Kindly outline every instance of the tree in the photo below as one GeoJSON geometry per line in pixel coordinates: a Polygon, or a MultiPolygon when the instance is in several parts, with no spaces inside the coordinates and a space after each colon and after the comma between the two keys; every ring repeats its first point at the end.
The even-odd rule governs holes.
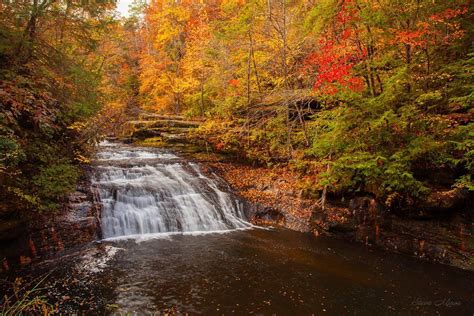
{"type": "Polygon", "coordinates": [[[0,100],[2,104],[0,111],[0,145],[2,152],[0,157],[1,205],[1,213],[29,215],[25,210],[49,211],[57,210],[65,194],[74,188],[79,173],[77,164],[88,148],[80,130],[75,128],[100,110],[100,98],[98,90],[101,82],[101,70],[102,58],[96,54],[101,35],[112,20],[112,5],[103,3],[84,4],[46,0],[35,0],[31,1],[16,1],[1,4],[0,17],[0,83],[1,87],[0,100]]]}

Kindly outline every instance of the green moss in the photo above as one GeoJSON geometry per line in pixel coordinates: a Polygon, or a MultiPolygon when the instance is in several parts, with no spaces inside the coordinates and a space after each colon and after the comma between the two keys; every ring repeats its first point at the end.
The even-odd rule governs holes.
{"type": "Polygon", "coordinates": [[[162,137],[150,137],[152,138],[147,138],[143,140],[136,142],[136,144],[140,146],[151,147],[166,147],[167,145],[165,141],[164,141],[162,137]]]}

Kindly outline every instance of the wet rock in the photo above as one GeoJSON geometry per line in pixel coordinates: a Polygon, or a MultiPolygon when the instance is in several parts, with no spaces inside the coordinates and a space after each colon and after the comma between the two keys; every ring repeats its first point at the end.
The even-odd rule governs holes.
{"type": "Polygon", "coordinates": [[[166,142],[171,143],[180,143],[187,142],[188,138],[188,134],[186,133],[175,134],[171,133],[162,133],[161,135],[166,142]]]}
{"type": "Polygon", "coordinates": [[[443,191],[435,191],[430,194],[426,200],[422,201],[419,205],[419,209],[430,213],[436,215],[441,215],[446,212],[455,211],[461,208],[466,205],[469,201],[470,195],[468,190],[456,188],[455,189],[443,191]]]}
{"type": "Polygon", "coordinates": [[[271,225],[284,226],[285,222],[285,216],[279,211],[275,209],[271,208],[264,208],[260,210],[257,210],[253,216],[252,221],[253,222],[260,225],[271,225]]]}
{"type": "Polygon", "coordinates": [[[156,137],[161,135],[161,131],[147,128],[143,128],[137,130],[132,133],[132,138],[143,139],[152,137],[156,137]]]}
{"type": "Polygon", "coordinates": [[[137,121],[128,121],[127,126],[128,134],[135,139],[143,140],[147,138],[160,137],[166,143],[182,143],[188,141],[188,135],[191,130],[198,127],[203,123],[200,121],[192,120],[186,120],[182,117],[173,116],[149,115],[145,115],[143,120],[137,121]]]}
{"type": "Polygon", "coordinates": [[[319,206],[314,208],[311,219],[311,224],[315,235],[328,235],[375,246],[382,249],[441,263],[448,264],[467,269],[474,270],[474,263],[471,259],[474,254],[474,239],[473,228],[471,224],[474,217],[474,210],[460,207],[466,204],[466,196],[462,193],[453,190],[440,195],[439,193],[425,204],[426,208],[424,212],[427,217],[415,216],[401,216],[383,207],[370,195],[361,195],[350,198],[345,201],[336,200],[329,200],[324,213],[319,206]],[[441,209],[450,214],[449,218],[433,215],[434,210],[441,211],[441,209]],[[448,201],[442,201],[440,197],[447,198],[448,201]]]}
{"type": "Polygon", "coordinates": [[[52,217],[50,213],[42,216],[36,215],[34,219],[21,221],[21,225],[14,226],[17,234],[10,233],[10,237],[8,240],[0,241],[0,258],[1,256],[8,264],[3,266],[4,270],[14,268],[20,265],[25,265],[38,260],[47,258],[61,251],[85,244],[95,240],[100,237],[100,226],[99,222],[100,214],[100,205],[94,197],[94,193],[91,188],[90,177],[91,170],[85,170],[86,176],[77,184],[77,190],[70,195],[67,201],[64,205],[59,215],[52,217]]]}

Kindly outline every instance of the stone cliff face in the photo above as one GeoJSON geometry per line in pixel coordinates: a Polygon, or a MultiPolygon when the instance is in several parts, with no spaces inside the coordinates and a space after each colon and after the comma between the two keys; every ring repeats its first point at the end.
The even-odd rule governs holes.
{"type": "Polygon", "coordinates": [[[82,180],[78,183],[76,191],[70,194],[60,213],[56,216],[50,217],[43,215],[37,215],[32,219],[23,221],[21,225],[17,225],[9,231],[5,231],[2,239],[0,242],[1,248],[0,253],[1,263],[0,272],[5,272],[14,268],[47,258],[60,252],[64,252],[68,250],[88,243],[100,238],[100,205],[95,197],[95,194],[91,186],[90,177],[92,170],[85,170],[85,175],[82,180]]]}
{"type": "Polygon", "coordinates": [[[380,205],[374,198],[367,196],[349,198],[344,203],[339,200],[332,200],[325,213],[318,209],[313,212],[311,221],[315,231],[320,233],[333,235],[379,247],[389,251],[401,253],[467,269],[474,270],[474,264],[472,260],[474,253],[472,226],[474,211],[472,207],[467,204],[452,208],[441,216],[435,213],[429,213],[426,209],[420,212],[426,215],[422,217],[405,216],[395,214],[380,205]],[[334,219],[328,217],[332,213],[342,214],[334,219]]]}

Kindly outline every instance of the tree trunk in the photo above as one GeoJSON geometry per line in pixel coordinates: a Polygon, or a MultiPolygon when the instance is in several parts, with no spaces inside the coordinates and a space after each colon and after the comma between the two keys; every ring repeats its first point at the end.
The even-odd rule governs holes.
{"type": "MultiPolygon", "coordinates": [[[[321,208],[323,212],[325,211],[326,207],[327,191],[328,185],[325,185],[323,189],[323,191],[321,199],[321,208]]],[[[329,173],[330,169],[330,164],[328,161],[327,168],[327,173],[329,173]]],[[[331,155],[329,155],[329,160],[331,160],[331,155]]]]}
{"type": "Polygon", "coordinates": [[[256,78],[259,95],[260,99],[262,99],[262,92],[259,75],[258,73],[257,66],[254,53],[253,40],[251,33],[250,31],[249,33],[250,45],[251,49],[251,53],[253,64],[254,69],[256,78]]]}
{"type": "Polygon", "coordinates": [[[409,44],[404,44],[405,48],[405,60],[407,65],[411,64],[411,45],[409,44]]]}
{"type": "Polygon", "coordinates": [[[309,147],[309,139],[307,134],[305,122],[302,116],[302,112],[300,107],[297,102],[295,105],[298,113],[298,117],[301,125],[302,127],[306,147],[309,147]]]}
{"type": "Polygon", "coordinates": [[[251,99],[251,87],[250,83],[251,65],[251,58],[252,50],[250,45],[248,54],[247,73],[247,123],[246,121],[247,127],[247,144],[249,148],[250,146],[250,119],[249,114],[251,99]]]}
{"type": "Polygon", "coordinates": [[[204,79],[201,75],[200,80],[200,107],[201,117],[204,117],[204,79]]]}

